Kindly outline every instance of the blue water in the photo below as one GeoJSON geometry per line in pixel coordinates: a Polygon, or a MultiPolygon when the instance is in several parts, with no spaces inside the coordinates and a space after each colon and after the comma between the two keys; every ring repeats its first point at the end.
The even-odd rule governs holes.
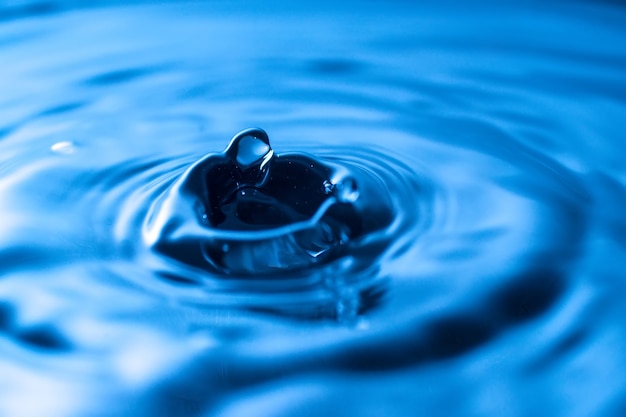
{"type": "Polygon", "coordinates": [[[583,416],[626,416],[626,302],[626,158],[626,10],[620,2],[400,2],[96,2],[90,3],[13,1],[0,6],[0,416],[583,416]],[[236,133],[250,127],[263,128],[269,139],[255,130],[243,153],[225,150],[236,133]]]}

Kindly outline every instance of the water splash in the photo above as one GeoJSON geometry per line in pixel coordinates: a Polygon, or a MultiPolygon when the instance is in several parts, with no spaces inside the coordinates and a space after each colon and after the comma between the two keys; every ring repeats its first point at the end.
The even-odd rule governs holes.
{"type": "MultiPolygon", "coordinates": [[[[275,154],[265,131],[256,128],[245,130],[235,135],[224,152],[208,155],[188,168],[151,209],[144,230],[144,240],[150,247],[175,259],[200,268],[228,275],[258,275],[288,272],[328,263],[348,254],[356,247],[376,247],[377,253],[385,248],[375,240],[364,243],[366,237],[390,226],[394,218],[394,209],[387,191],[379,178],[365,171],[352,169],[302,153],[275,154]]],[[[377,254],[370,253],[372,264],[377,254]]]]}

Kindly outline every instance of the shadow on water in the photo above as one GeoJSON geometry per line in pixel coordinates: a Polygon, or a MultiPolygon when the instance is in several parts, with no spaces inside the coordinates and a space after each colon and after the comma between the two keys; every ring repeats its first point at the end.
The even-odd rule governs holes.
{"type": "Polygon", "coordinates": [[[158,72],[160,69],[152,67],[148,67],[146,68],[129,68],[112,71],[94,76],[84,81],[85,86],[99,86],[103,87],[118,84],[127,83],[158,72]]]}
{"type": "Polygon", "coordinates": [[[63,10],[59,6],[57,2],[47,2],[26,2],[13,6],[0,6],[0,21],[11,21],[17,19],[24,18],[39,17],[53,14],[63,10]]]}
{"type": "Polygon", "coordinates": [[[64,353],[71,351],[71,345],[57,330],[54,325],[45,325],[19,326],[16,322],[14,307],[6,302],[0,303],[0,333],[4,333],[8,337],[23,345],[28,349],[36,349],[42,352],[51,353],[64,353]]]}

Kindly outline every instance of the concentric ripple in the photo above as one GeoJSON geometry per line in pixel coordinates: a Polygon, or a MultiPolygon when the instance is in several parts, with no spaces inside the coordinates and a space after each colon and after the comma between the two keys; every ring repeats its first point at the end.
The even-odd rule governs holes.
{"type": "Polygon", "coordinates": [[[625,119],[626,10],[615,2],[506,2],[451,3],[330,1],[138,2],[105,1],[79,7],[66,0],[37,4],[27,0],[0,7],[0,285],[0,416],[272,416],[391,415],[395,416],[624,415],[624,288],[626,173],[622,149],[625,119]]]}

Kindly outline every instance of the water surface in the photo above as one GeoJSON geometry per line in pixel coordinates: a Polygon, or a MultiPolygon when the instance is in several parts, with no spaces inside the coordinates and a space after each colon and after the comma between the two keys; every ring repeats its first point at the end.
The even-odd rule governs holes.
{"type": "Polygon", "coordinates": [[[109,416],[378,415],[488,415],[621,416],[626,410],[624,302],[626,246],[626,169],[622,149],[626,127],[626,11],[618,2],[475,4],[345,3],[215,2],[138,3],[101,2],[85,8],[62,2],[14,2],[0,7],[0,389],[0,415],[109,416]],[[264,246],[245,269],[228,260],[218,268],[185,261],[153,246],[147,238],[151,215],[195,162],[224,150],[233,135],[247,126],[266,129],[276,154],[305,153],[318,161],[356,173],[357,184],[385,184],[361,189],[357,197],[391,205],[389,223],[378,214],[364,217],[380,224],[320,263],[295,263],[288,248],[264,246]],[[263,257],[287,270],[262,269],[263,257]]]}

